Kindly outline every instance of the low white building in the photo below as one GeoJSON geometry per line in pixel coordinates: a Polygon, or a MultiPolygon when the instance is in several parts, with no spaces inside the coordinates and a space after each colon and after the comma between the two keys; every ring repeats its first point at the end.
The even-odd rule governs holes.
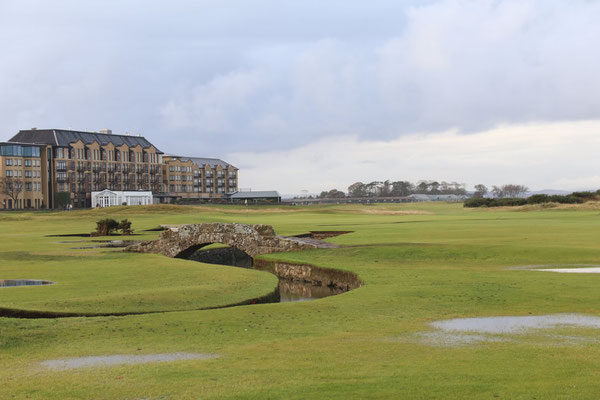
{"type": "Polygon", "coordinates": [[[122,205],[148,205],[153,203],[153,196],[151,191],[113,191],[107,189],[97,192],[92,192],[91,197],[91,204],[92,208],[101,207],[106,207],[122,205]]]}

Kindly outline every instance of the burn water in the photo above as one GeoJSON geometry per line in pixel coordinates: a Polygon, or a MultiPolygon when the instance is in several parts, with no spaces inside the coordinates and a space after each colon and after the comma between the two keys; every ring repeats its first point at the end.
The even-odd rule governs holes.
{"type": "MultiPolygon", "coordinates": [[[[313,300],[343,293],[347,291],[338,287],[323,285],[317,285],[311,282],[295,280],[278,277],[278,285],[276,289],[268,302],[292,302],[313,300]]],[[[271,273],[274,272],[255,263],[252,257],[243,251],[232,247],[219,248],[202,250],[201,249],[192,254],[188,259],[204,263],[231,266],[249,269],[263,270],[271,273]]]]}

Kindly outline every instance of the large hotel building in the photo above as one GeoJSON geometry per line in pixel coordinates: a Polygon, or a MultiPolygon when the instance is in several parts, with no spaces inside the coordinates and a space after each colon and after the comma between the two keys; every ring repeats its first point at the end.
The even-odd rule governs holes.
{"type": "Polygon", "coordinates": [[[166,155],[143,137],[113,134],[107,129],[96,132],[50,129],[22,130],[7,142],[0,142],[0,209],[27,208],[58,208],[70,205],[74,207],[91,207],[91,192],[107,189],[113,191],[151,191],[155,202],[170,202],[180,199],[216,199],[238,190],[238,169],[219,159],[166,155]]]}

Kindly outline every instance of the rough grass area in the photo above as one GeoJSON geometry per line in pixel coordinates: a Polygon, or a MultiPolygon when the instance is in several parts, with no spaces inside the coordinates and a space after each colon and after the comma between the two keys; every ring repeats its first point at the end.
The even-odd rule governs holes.
{"type": "Polygon", "coordinates": [[[600,331],[591,328],[557,327],[514,335],[499,335],[495,341],[463,341],[461,345],[441,345],[425,335],[432,332],[431,322],[454,318],[564,314],[600,316],[599,275],[568,274],[510,269],[521,265],[600,264],[600,216],[597,209],[539,209],[534,212],[462,208],[462,204],[420,204],[370,205],[246,208],[219,206],[155,206],[49,213],[0,213],[0,278],[44,279],[59,282],[50,286],[0,289],[0,307],[85,310],[126,309],[171,309],[230,301],[267,292],[275,285],[274,277],[253,271],[207,265],[153,255],[115,253],[106,249],[74,250],[75,246],[44,235],[93,231],[96,220],[105,217],[131,220],[139,239],[156,237],[159,232],[142,232],[160,225],[215,221],[271,224],[280,235],[333,230],[353,232],[329,239],[343,247],[263,256],[356,272],[366,285],[345,294],[308,302],[252,305],[210,311],[188,311],[114,317],[46,319],[0,318],[0,398],[63,399],[195,399],[199,398],[224,399],[365,399],[597,399],[600,392],[600,331]],[[220,354],[219,358],[53,371],[43,367],[43,361],[77,357],[164,354],[169,353],[220,354]]]}

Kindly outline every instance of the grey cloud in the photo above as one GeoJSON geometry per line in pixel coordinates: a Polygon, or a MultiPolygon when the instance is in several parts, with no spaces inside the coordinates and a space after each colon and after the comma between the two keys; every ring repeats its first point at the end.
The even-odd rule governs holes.
{"type": "Polygon", "coordinates": [[[0,6],[0,44],[5,56],[0,68],[0,111],[5,139],[18,130],[32,126],[90,128],[112,127],[115,131],[141,132],[160,147],[174,152],[221,156],[241,150],[287,149],[333,135],[356,135],[361,138],[388,140],[407,133],[455,128],[464,134],[500,124],[534,121],[591,119],[600,117],[600,82],[596,76],[600,63],[595,47],[600,30],[594,16],[600,15],[600,3],[577,0],[569,2],[541,0],[395,2],[301,1],[171,1],[167,3],[132,0],[128,1],[4,1],[0,6]]]}

